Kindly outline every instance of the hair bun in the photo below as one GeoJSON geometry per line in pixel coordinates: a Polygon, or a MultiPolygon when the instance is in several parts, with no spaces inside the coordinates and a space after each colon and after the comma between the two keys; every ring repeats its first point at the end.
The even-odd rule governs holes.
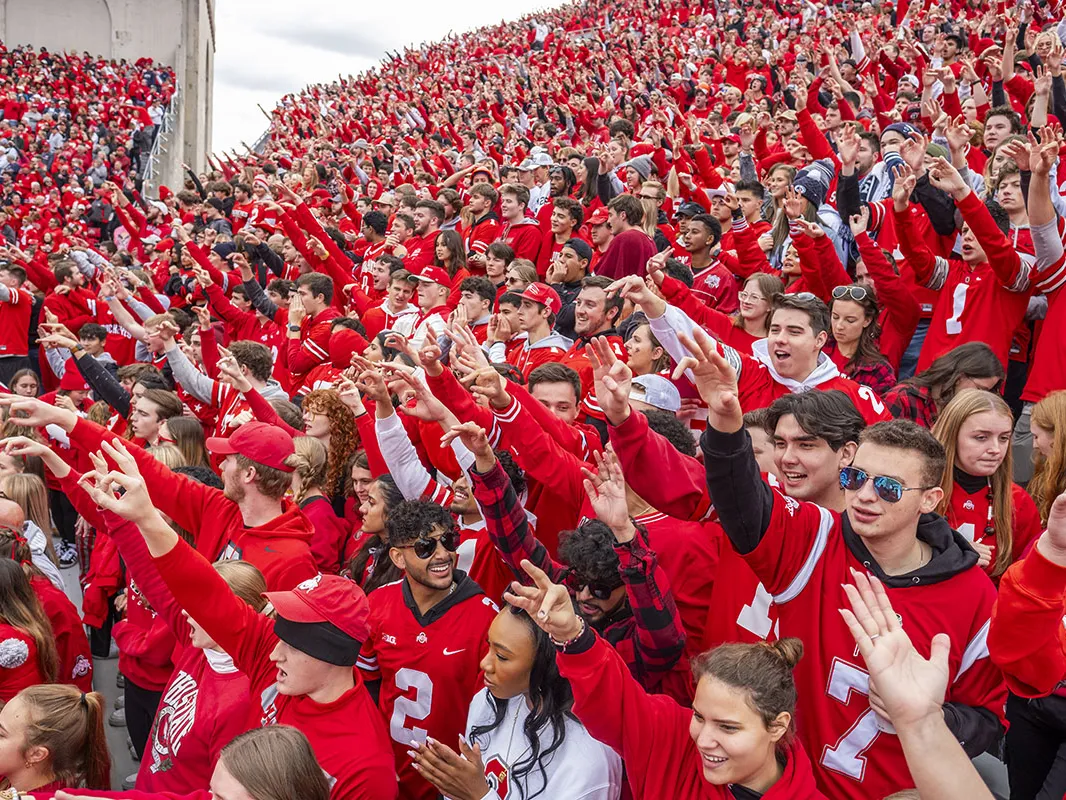
{"type": "Polygon", "coordinates": [[[792,637],[779,640],[775,642],[768,642],[764,644],[773,654],[779,658],[787,665],[789,669],[793,669],[801,658],[804,651],[804,647],[802,642],[799,638],[792,637]]]}

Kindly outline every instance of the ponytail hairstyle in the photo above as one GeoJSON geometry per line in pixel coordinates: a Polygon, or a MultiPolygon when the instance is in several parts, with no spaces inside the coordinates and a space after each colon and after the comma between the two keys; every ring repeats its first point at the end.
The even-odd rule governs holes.
{"type": "Polygon", "coordinates": [[[313,489],[322,490],[326,481],[327,462],[328,456],[326,448],[319,440],[308,436],[294,437],[294,454],[286,460],[286,464],[292,467],[294,479],[299,478],[299,491],[294,493],[294,500],[298,505],[302,503],[313,489]]]}
{"type": "Polygon", "coordinates": [[[53,774],[57,782],[67,786],[104,790],[110,789],[111,762],[104,729],[105,698],[98,692],[83,693],[74,685],[40,684],[23,690],[15,697],[27,705],[28,715],[23,755],[36,746],[47,749],[53,774]]]}
{"type": "Polygon", "coordinates": [[[1034,406],[1031,412],[1031,423],[1036,425],[1053,436],[1053,445],[1051,454],[1046,458],[1034,448],[1034,474],[1027,487],[1039,510],[1042,522],[1046,525],[1048,515],[1055,498],[1066,490],[1066,391],[1060,390],[1049,394],[1034,406]]]}
{"type": "MultiPolygon", "coordinates": [[[[945,449],[945,466],[941,480],[943,495],[936,512],[947,518],[953,528],[957,523],[953,518],[951,501],[955,481],[954,470],[957,465],[957,444],[961,427],[970,416],[987,411],[998,414],[1013,422],[1013,416],[1008,405],[1000,395],[974,388],[959,391],[941,412],[931,431],[945,449]]],[[[988,479],[992,494],[992,522],[995,532],[996,546],[995,561],[990,565],[993,576],[999,576],[1011,565],[1013,556],[1013,442],[1008,440],[1005,457],[992,475],[988,479]]],[[[980,538],[980,532],[975,531],[974,538],[980,538]]]]}
{"type": "Polygon", "coordinates": [[[35,577],[45,577],[43,572],[32,562],[32,553],[27,540],[21,532],[6,525],[0,525],[0,558],[12,560],[21,566],[28,579],[35,577]]]}
{"type": "Polygon", "coordinates": [[[799,638],[786,638],[775,642],[761,642],[753,644],[725,644],[697,656],[692,662],[693,675],[697,682],[704,677],[711,677],[724,683],[729,687],[747,692],[749,706],[759,714],[768,731],[778,724],[779,716],[783,713],[790,715],[786,731],[778,742],[778,749],[784,749],[792,741],[795,731],[795,712],[797,693],[792,671],[803,655],[803,644],[799,638]]]}
{"type": "Polygon", "coordinates": [[[273,725],[268,727],[253,729],[237,736],[221,750],[219,760],[224,762],[226,769],[254,800],[290,800],[296,796],[304,800],[329,800],[330,789],[323,771],[319,765],[305,735],[296,728],[286,725],[273,725]]]}
{"type": "MultiPolygon", "coordinates": [[[[530,672],[528,700],[532,708],[522,727],[528,744],[527,755],[511,765],[510,775],[511,785],[518,787],[522,800],[531,800],[545,791],[547,780],[545,765],[551,760],[552,754],[564,745],[566,734],[565,725],[567,718],[579,722],[572,712],[573,695],[570,683],[560,674],[556,660],[556,648],[547,633],[541,629],[525,611],[507,604],[500,613],[509,613],[526,625],[535,644],[535,652],[530,672]],[[526,796],[526,776],[536,770],[540,776],[540,788],[526,796]]],[[[488,693],[487,697],[495,715],[489,724],[472,726],[469,739],[472,745],[481,737],[502,726],[510,704],[527,702],[523,696],[502,700],[488,693]]]]}
{"type": "MultiPolygon", "coordinates": [[[[387,532],[383,530],[366,536],[358,552],[354,555],[349,564],[349,570],[354,581],[360,583],[368,562],[374,557],[374,563],[370,573],[362,587],[367,594],[377,588],[400,579],[403,574],[387,556],[387,532]]],[[[383,474],[373,482],[380,490],[384,503],[384,518],[387,522],[389,514],[405,500],[391,475],[383,474]]]]}
{"type": "Polygon", "coordinates": [[[58,672],[58,656],[52,627],[20,563],[8,558],[0,558],[0,620],[24,632],[34,640],[36,646],[40,673],[45,683],[55,682],[58,672]]]}

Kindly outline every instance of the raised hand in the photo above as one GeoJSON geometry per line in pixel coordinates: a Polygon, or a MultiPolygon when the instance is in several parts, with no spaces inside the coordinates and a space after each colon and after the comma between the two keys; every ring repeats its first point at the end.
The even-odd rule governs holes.
{"type": "Polygon", "coordinates": [[[840,611],[865,661],[870,674],[870,684],[877,697],[877,704],[873,706],[879,715],[888,715],[892,723],[898,727],[941,716],[948,683],[950,640],[946,634],[938,634],[932,639],[930,660],[923,659],[902,627],[882,584],[877,578],[852,570],[854,585],[846,584],[844,589],[851,607],[840,611]]]}
{"type": "Polygon", "coordinates": [[[906,211],[909,206],[911,196],[915,188],[917,178],[906,164],[895,167],[894,172],[894,181],[892,193],[895,211],[906,211]]]}
{"type": "Polygon", "coordinates": [[[701,397],[708,406],[708,425],[721,432],[730,433],[738,431],[743,426],[742,411],[740,404],[738,380],[736,371],[723,356],[716,341],[700,328],[695,328],[693,339],[683,334],[678,337],[680,342],[691,354],[683,358],[674,371],[673,378],[678,380],[687,370],[691,370],[694,382],[701,397]]]}
{"type": "Polygon", "coordinates": [[[491,367],[486,367],[469,376],[472,381],[469,387],[472,394],[486,399],[493,408],[504,409],[510,404],[511,398],[506,389],[506,379],[491,367]]]}
{"type": "Polygon", "coordinates": [[[790,186],[785,191],[783,207],[786,217],[790,220],[794,220],[801,217],[805,206],[804,201],[805,199],[794,187],[790,186]]]}
{"type": "Polygon", "coordinates": [[[69,412],[35,398],[24,397],[19,395],[0,395],[0,408],[7,408],[9,412],[9,422],[21,427],[28,427],[42,428],[48,425],[56,425],[69,432],[73,429],[77,417],[69,412]]]}
{"type": "Polygon", "coordinates": [[[955,167],[944,158],[937,158],[929,172],[929,180],[935,186],[951,194],[956,201],[961,200],[971,192],[970,187],[955,167]]]}
{"type": "Polygon", "coordinates": [[[585,348],[585,352],[593,368],[595,393],[602,409],[610,423],[619,426],[630,414],[629,397],[633,375],[632,371],[624,361],[618,359],[605,337],[597,337],[590,340],[585,348]]]}
{"type": "Polygon", "coordinates": [[[557,642],[567,642],[579,636],[584,628],[584,623],[576,614],[570,594],[564,586],[552,582],[547,574],[527,559],[523,559],[520,565],[533,582],[532,586],[523,585],[516,581],[512,582],[510,590],[504,593],[505,600],[512,605],[526,611],[536,624],[557,642]]]}
{"type": "Polygon", "coordinates": [[[237,391],[241,393],[249,392],[253,388],[249,380],[236,360],[232,355],[227,355],[219,359],[217,366],[218,367],[220,379],[231,386],[237,391]]]}
{"type": "Polygon", "coordinates": [[[836,141],[838,149],[838,153],[842,166],[848,168],[853,168],[857,160],[859,140],[858,134],[853,125],[847,124],[841,127],[837,132],[836,141]]]}
{"type": "MultiPolygon", "coordinates": [[[[472,421],[460,424],[454,425],[441,437],[441,446],[449,446],[454,439],[459,439],[466,448],[482,463],[489,463],[495,461],[495,456],[485,430],[472,421]]],[[[487,471],[478,466],[479,471],[487,471]]]]}
{"type": "Polygon", "coordinates": [[[626,486],[620,462],[615,454],[610,450],[593,453],[597,468],[596,472],[582,468],[584,490],[588,496],[596,517],[610,528],[620,543],[629,542],[635,535],[635,528],[630,518],[626,498],[626,486]]]}
{"type": "Polygon", "coordinates": [[[900,146],[900,154],[909,168],[917,175],[921,174],[925,171],[924,162],[928,145],[928,140],[921,133],[912,133],[900,146]]]}
{"type": "Polygon", "coordinates": [[[870,209],[867,204],[863,204],[859,213],[851,216],[848,221],[853,237],[857,237],[858,235],[867,231],[868,229],[870,217],[870,209]]]}

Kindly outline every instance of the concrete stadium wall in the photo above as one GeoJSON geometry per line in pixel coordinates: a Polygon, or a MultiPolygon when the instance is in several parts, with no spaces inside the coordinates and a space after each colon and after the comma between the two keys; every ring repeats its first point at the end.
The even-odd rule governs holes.
{"type": "Polygon", "coordinates": [[[108,58],[134,60],[145,56],[174,67],[180,89],[179,121],[170,150],[176,157],[165,160],[161,181],[173,187],[181,185],[181,160],[199,170],[203,168],[211,134],[215,38],[214,23],[214,0],[0,0],[0,37],[7,46],[27,44],[52,50],[85,51],[108,58]]]}

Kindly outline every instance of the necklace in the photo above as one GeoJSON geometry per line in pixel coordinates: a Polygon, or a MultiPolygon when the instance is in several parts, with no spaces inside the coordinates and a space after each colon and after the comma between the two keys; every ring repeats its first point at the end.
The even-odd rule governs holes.
{"type": "Polygon", "coordinates": [[[992,486],[990,476],[988,479],[986,498],[987,496],[987,508],[986,525],[984,531],[984,537],[991,537],[995,535],[995,527],[993,521],[994,492],[992,486]]]}

